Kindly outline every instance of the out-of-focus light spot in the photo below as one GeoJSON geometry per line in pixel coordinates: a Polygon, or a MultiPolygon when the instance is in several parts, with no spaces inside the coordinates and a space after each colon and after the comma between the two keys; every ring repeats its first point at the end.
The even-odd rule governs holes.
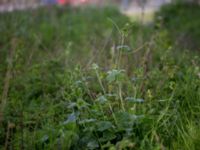
{"type": "Polygon", "coordinates": [[[64,5],[70,2],[68,1],[70,0],[58,0],[58,2],[60,5],[64,5]]]}
{"type": "Polygon", "coordinates": [[[86,2],[86,0],[81,0],[82,2],[86,2]]]}

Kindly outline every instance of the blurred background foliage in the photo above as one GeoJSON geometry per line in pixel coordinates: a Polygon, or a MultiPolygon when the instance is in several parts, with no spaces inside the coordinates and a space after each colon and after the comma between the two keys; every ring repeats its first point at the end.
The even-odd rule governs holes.
{"type": "Polygon", "coordinates": [[[9,89],[6,97],[7,101],[5,109],[0,111],[0,121],[0,149],[75,149],[107,149],[111,150],[136,149],[146,150],[167,149],[176,149],[195,150],[199,148],[200,131],[199,127],[200,117],[200,85],[199,32],[199,21],[198,17],[200,13],[199,5],[188,3],[174,3],[161,7],[151,22],[144,24],[135,21],[124,15],[115,6],[99,7],[90,6],[82,7],[63,6],[41,7],[37,9],[0,13],[0,88],[1,102],[6,88],[8,69],[10,75],[9,89]],[[8,67],[11,59],[12,65],[8,67]]]}

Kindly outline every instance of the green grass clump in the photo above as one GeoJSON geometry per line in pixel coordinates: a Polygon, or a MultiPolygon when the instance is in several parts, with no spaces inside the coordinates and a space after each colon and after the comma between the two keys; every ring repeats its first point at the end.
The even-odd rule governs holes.
{"type": "Polygon", "coordinates": [[[1,35],[5,35],[0,38],[1,54],[0,75],[0,93],[2,94],[5,76],[8,64],[7,58],[12,59],[11,76],[7,98],[7,104],[3,113],[4,117],[0,125],[0,148],[15,149],[70,149],[74,150],[101,149],[117,150],[132,149],[150,150],[163,149],[176,149],[195,150],[199,148],[200,131],[199,127],[200,117],[200,64],[199,53],[177,49],[170,37],[169,30],[160,28],[155,30],[151,27],[146,27],[132,22],[113,8],[104,8],[100,9],[88,8],[77,9],[67,8],[43,8],[36,11],[30,11],[0,14],[1,35]],[[9,54],[10,50],[14,51],[13,57],[9,54]]]}
{"type": "Polygon", "coordinates": [[[170,33],[172,41],[175,41],[181,48],[185,48],[197,50],[199,51],[200,29],[199,31],[200,21],[199,17],[200,15],[200,6],[194,3],[180,2],[178,3],[173,3],[168,5],[164,5],[161,9],[156,15],[157,18],[162,18],[162,22],[164,27],[168,29],[170,33]]]}

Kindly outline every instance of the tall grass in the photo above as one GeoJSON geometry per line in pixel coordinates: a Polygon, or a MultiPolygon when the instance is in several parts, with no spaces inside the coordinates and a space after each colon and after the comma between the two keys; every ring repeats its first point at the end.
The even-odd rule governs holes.
{"type": "Polygon", "coordinates": [[[200,86],[199,67],[200,61],[198,53],[177,49],[170,38],[168,30],[162,28],[156,29],[150,26],[146,27],[130,21],[113,8],[106,8],[98,10],[92,8],[84,9],[59,8],[43,9],[32,12],[18,12],[0,15],[0,35],[5,35],[0,37],[1,54],[0,89],[2,94],[7,63],[6,58],[8,58],[10,49],[14,50],[9,92],[0,131],[0,148],[13,149],[108,149],[112,150],[119,149],[139,149],[143,150],[168,149],[198,149],[200,136],[199,126],[200,112],[200,86]]]}

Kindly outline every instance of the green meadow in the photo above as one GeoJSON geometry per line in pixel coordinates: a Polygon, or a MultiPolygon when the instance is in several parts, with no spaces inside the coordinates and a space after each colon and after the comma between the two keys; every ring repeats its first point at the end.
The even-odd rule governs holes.
{"type": "Polygon", "coordinates": [[[41,8],[34,10],[15,11],[11,13],[0,13],[0,115],[0,149],[27,150],[41,149],[54,150],[136,150],[198,150],[200,146],[200,30],[200,6],[189,4],[172,4],[163,7],[156,13],[153,22],[143,25],[121,14],[116,8],[111,7],[99,8],[89,7],[79,8],[63,7],[41,8]]]}

